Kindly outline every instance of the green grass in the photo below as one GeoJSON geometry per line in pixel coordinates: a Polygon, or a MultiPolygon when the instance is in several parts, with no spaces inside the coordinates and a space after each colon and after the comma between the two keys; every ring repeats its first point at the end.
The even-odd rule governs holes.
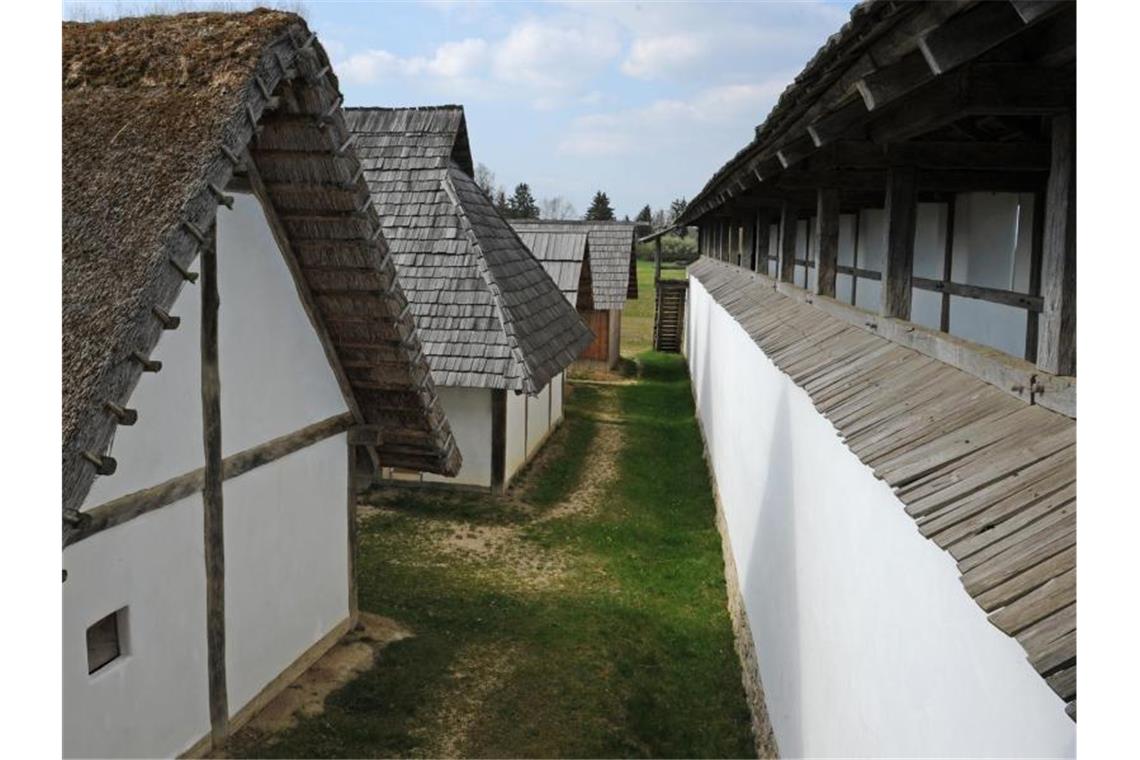
{"type": "Polygon", "coordinates": [[[376,666],[328,698],[324,715],[306,719],[271,742],[234,748],[236,754],[254,756],[423,756],[436,748],[430,726],[440,724],[438,711],[458,694],[484,689],[459,751],[469,756],[530,757],[738,757],[754,755],[749,718],[727,612],[720,542],[684,365],[678,356],[647,353],[639,357],[643,375],[639,383],[620,386],[575,386],[567,399],[567,420],[548,445],[559,447],[557,455],[524,475],[521,497],[415,495],[367,519],[360,528],[359,580],[361,609],[397,619],[415,630],[415,637],[383,649],[376,666]],[[519,588],[506,555],[468,561],[439,553],[435,538],[458,522],[470,529],[510,531],[522,552],[561,563],[565,579],[551,588],[519,588]],[[602,489],[594,509],[562,516],[548,510],[588,483],[588,452],[615,415],[622,438],[616,474],[602,489]],[[470,652],[504,653],[495,679],[488,681],[470,652]]]}
{"type": "MultiPolygon", "coordinates": [[[[638,299],[628,299],[623,310],[622,321],[621,352],[623,356],[635,356],[652,348],[653,324],[655,305],[654,266],[652,262],[637,260],[638,295],[638,299]]],[[[686,271],[684,267],[662,265],[662,279],[684,279],[686,271]]]]}

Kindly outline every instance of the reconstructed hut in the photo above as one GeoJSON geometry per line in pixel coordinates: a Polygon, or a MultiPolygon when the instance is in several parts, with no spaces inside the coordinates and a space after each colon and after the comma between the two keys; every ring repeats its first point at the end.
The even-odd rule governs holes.
{"type": "Polygon", "coordinates": [[[397,467],[384,467],[380,476],[387,479],[501,489],[538,449],[561,419],[565,369],[590,341],[590,333],[554,283],[475,183],[463,109],[457,105],[431,108],[352,108],[346,112],[369,188],[391,246],[399,280],[410,302],[410,313],[424,341],[423,350],[465,460],[458,474],[450,479],[397,467]]]}
{"type": "Polygon", "coordinates": [[[353,479],[376,463],[454,475],[461,463],[341,111],[339,88],[324,51],[299,16],[256,10],[242,14],[201,13],[63,25],[63,735],[65,756],[171,756],[213,749],[355,623],[353,479]]]}
{"type": "Polygon", "coordinates": [[[1060,756],[1073,754],[1076,711],[1075,182],[1075,3],[1003,2],[863,2],[798,75],[750,141],[708,181],[679,221],[700,227],[701,260],[690,268],[686,350],[723,520],[737,620],[754,700],[765,699],[780,753],[790,756],[1060,756]]]}
{"type": "Polygon", "coordinates": [[[620,357],[621,317],[626,298],[638,298],[634,244],[636,227],[633,223],[565,220],[511,220],[511,224],[520,235],[539,232],[560,233],[586,232],[589,245],[591,268],[593,306],[580,312],[594,335],[594,341],[580,354],[579,359],[604,362],[610,368],[616,367],[620,357]]]}

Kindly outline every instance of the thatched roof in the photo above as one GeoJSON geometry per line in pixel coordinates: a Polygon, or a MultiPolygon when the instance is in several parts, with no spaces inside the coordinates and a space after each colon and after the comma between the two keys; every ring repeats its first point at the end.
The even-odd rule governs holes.
{"type": "Polygon", "coordinates": [[[558,288],[473,181],[463,110],[459,105],[428,108],[353,108],[346,111],[361,156],[367,181],[395,258],[399,279],[407,295],[437,385],[510,389],[536,393],[571,362],[590,341],[589,330],[561,295],[558,288]]]}
{"type": "MultiPolygon", "coordinates": [[[[581,305],[579,287],[592,288],[589,266],[588,237],[586,231],[570,232],[557,232],[532,229],[519,232],[519,237],[550,275],[569,302],[577,307],[581,305]],[[582,280],[585,268],[585,282],[582,280]]],[[[592,308],[592,292],[580,294],[588,299],[592,308]]]]}
{"type": "Polygon", "coordinates": [[[588,232],[593,289],[594,309],[623,309],[627,298],[638,298],[634,249],[636,224],[624,222],[524,219],[514,219],[510,223],[520,234],[533,231],[562,232],[588,232]]]}
{"type": "MultiPolygon", "coordinates": [[[[336,278],[378,314],[384,330],[370,353],[339,340],[333,348],[342,362],[354,361],[353,400],[365,421],[379,425],[386,433],[381,455],[387,462],[436,472],[455,473],[460,461],[429,376],[398,284],[394,283],[385,243],[363,182],[352,178],[360,163],[343,142],[347,140],[337,83],[324,52],[299,16],[259,9],[243,14],[200,13],[63,24],[63,464],[65,512],[77,510],[95,476],[83,453],[105,453],[116,424],[105,403],[125,405],[142,370],[131,354],[149,355],[162,332],[153,308],[170,309],[201,246],[212,239],[218,196],[236,174],[256,128],[262,132],[252,159],[270,187],[270,202],[281,212],[326,213],[334,202],[351,203],[352,213],[329,219],[322,239],[288,223],[291,240],[312,291],[336,278]],[[338,182],[324,191],[311,183],[338,182]]],[[[339,305],[330,297],[321,301],[318,315],[332,334],[339,305]]]]}

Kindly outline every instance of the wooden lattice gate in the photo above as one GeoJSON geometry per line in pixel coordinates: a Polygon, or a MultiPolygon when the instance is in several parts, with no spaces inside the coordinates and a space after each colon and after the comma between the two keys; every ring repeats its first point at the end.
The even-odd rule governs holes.
{"type": "Polygon", "coordinates": [[[686,293],[688,284],[687,280],[657,280],[653,344],[656,351],[680,353],[684,322],[686,293]]]}

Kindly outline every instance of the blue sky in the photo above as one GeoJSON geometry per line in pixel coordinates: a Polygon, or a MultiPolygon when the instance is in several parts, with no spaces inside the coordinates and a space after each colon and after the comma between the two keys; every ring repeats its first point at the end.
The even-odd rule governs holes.
{"type": "MultiPolygon", "coordinates": [[[[282,5],[302,12],[330,55],[348,105],[427,105],[458,102],[465,106],[474,160],[488,166],[508,192],[517,182],[528,181],[536,198],[563,196],[583,213],[596,189],[606,191],[618,215],[634,215],[645,203],[659,209],[676,197],[692,198],[712,173],[748,141],[781,92],[821,44],[846,21],[852,2],[649,3],[327,2],[309,1],[282,5]]],[[[155,11],[162,3],[65,3],[64,16],[88,19],[155,11]]],[[[179,1],[166,7],[187,11],[195,4],[179,1]]]]}

